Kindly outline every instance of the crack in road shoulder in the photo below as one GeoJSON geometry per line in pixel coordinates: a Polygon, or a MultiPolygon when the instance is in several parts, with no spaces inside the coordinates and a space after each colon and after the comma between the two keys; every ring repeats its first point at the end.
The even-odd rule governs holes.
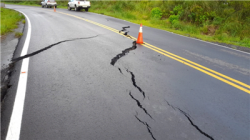
{"type": "Polygon", "coordinates": [[[20,57],[14,58],[12,60],[14,63],[23,59],[33,56],[42,52],[48,49],[52,48],[52,47],[64,42],[72,41],[84,39],[88,39],[97,37],[99,35],[95,35],[97,36],[93,36],[84,38],[76,38],[68,40],[64,40],[50,45],[49,46],[34,52],[20,57]]]}

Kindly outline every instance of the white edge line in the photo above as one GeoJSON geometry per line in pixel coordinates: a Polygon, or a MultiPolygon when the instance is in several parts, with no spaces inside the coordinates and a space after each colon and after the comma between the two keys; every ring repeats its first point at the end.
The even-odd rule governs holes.
{"type": "MultiPolygon", "coordinates": [[[[21,71],[20,73],[18,85],[15,99],[13,107],[13,109],[10,121],[6,138],[6,140],[19,140],[20,134],[21,125],[22,121],[23,110],[25,97],[26,92],[27,80],[28,72],[29,58],[27,58],[22,61],[21,71]]],[[[29,45],[31,36],[31,24],[29,19],[27,15],[26,15],[22,12],[18,11],[21,13],[25,16],[28,22],[28,30],[25,42],[22,50],[21,55],[22,56],[26,55],[28,50],[29,45]]]]}
{"type": "MultiPolygon", "coordinates": [[[[156,28],[146,26],[146,27],[155,29],[163,31],[174,34],[180,36],[185,37],[191,39],[192,39],[203,42],[207,43],[221,47],[236,51],[241,52],[246,54],[250,54],[250,53],[235,49],[232,49],[232,48],[221,45],[214,43],[206,41],[199,39],[194,38],[185,36],[183,35],[177,34],[169,31],[156,28]]],[[[112,18],[128,22],[136,25],[141,25],[139,24],[133,23],[129,21],[124,20],[113,17],[112,18]]],[[[110,17],[112,16],[109,16],[101,14],[90,12],[91,13],[104,16],[110,17]]]]}

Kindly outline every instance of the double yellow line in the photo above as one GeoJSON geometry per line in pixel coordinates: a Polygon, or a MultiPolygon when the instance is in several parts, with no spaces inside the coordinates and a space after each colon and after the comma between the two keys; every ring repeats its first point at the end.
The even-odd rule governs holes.
{"type": "MultiPolygon", "coordinates": [[[[157,47],[145,42],[143,45],[144,46],[150,49],[168,57],[182,63],[195,69],[206,74],[215,78],[230,85],[239,89],[249,94],[250,94],[250,85],[248,85],[244,83],[232,78],[220,73],[208,68],[196,63],[184,58],[157,47]]],[[[56,12],[59,13],[77,18],[85,21],[91,23],[109,30],[124,36],[130,39],[134,40],[138,40],[135,37],[131,36],[125,36],[124,33],[125,32],[118,32],[120,31],[115,29],[99,23],[86,19],[73,15],[61,12],[56,12]]]]}

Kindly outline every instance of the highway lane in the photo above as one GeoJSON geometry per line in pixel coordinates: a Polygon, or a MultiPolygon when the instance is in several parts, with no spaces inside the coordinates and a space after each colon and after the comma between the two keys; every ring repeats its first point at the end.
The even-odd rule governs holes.
{"type": "MultiPolygon", "coordinates": [[[[70,15],[84,18],[120,30],[125,26],[130,26],[128,34],[137,37],[139,26],[131,23],[102,15],[92,13],[69,11],[62,9],[57,9],[57,14],[51,10],[35,7],[7,5],[8,7],[24,12],[30,19],[32,27],[31,39],[28,54],[58,42],[70,39],[98,36],[94,38],[71,41],[59,44],[30,58],[27,87],[20,139],[209,139],[208,135],[216,139],[249,139],[249,94],[199,71],[140,45],[125,56],[118,60],[114,66],[110,65],[111,59],[128,47],[132,47],[132,40],[106,29],[70,15]],[[144,92],[147,98],[142,97],[144,92]]],[[[249,54],[236,51],[151,28],[143,27],[144,41],[165,50],[219,72],[249,85],[249,54]]],[[[5,113],[8,107],[3,106],[3,115],[2,120],[8,120],[10,113],[5,113]]],[[[6,125],[2,125],[2,134],[6,134],[6,125]]]]}

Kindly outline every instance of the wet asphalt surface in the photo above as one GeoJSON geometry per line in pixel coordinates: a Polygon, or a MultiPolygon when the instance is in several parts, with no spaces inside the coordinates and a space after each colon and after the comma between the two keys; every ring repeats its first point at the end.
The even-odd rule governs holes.
{"type": "MultiPolygon", "coordinates": [[[[245,140],[250,138],[250,98],[249,94],[203,73],[165,56],[140,45],[134,45],[132,40],[108,30],[76,18],[53,12],[53,10],[37,7],[6,5],[6,7],[24,12],[29,18],[32,24],[31,39],[28,52],[30,58],[28,78],[20,138],[22,140],[54,140],[83,139],[90,140],[94,139],[135,140],[179,140],[183,139],[198,140],[208,139],[239,140],[245,140]]],[[[143,27],[144,41],[163,49],[236,79],[249,85],[250,81],[250,74],[249,69],[250,55],[248,54],[176,35],[168,32],[147,27],[143,27]]],[[[69,11],[65,9],[56,9],[58,11],[85,18],[119,30],[123,27],[130,26],[128,34],[137,37],[139,29],[139,25],[110,17],[93,13],[69,11]]],[[[1,131],[3,140],[6,135],[15,95],[22,58],[16,59],[15,69],[10,80],[12,85],[2,105],[1,131]]],[[[15,58],[19,57],[25,35],[23,36],[15,53],[15,58]]],[[[26,22],[24,35],[27,30],[26,22]]]]}

